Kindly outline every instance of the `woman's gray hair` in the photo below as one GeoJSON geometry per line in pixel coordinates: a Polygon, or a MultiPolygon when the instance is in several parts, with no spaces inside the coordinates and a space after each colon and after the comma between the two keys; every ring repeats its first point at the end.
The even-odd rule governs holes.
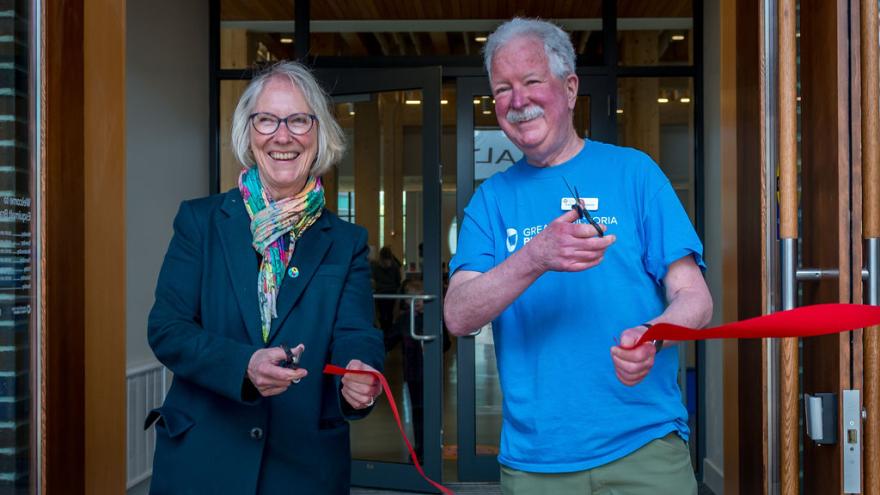
{"type": "Polygon", "coordinates": [[[345,140],[343,132],[333,116],[330,107],[330,99],[318,83],[308,68],[299,63],[291,61],[283,61],[273,65],[252,79],[242,94],[233,115],[231,142],[234,154],[243,166],[249,168],[255,165],[255,159],[251,149],[249,121],[257,100],[268,81],[276,77],[286,77],[301,90],[308,105],[317,118],[318,149],[315,161],[310,168],[310,176],[321,176],[342,159],[345,151],[345,140]]]}
{"type": "Polygon", "coordinates": [[[559,27],[552,23],[538,19],[516,17],[500,25],[488,38],[483,50],[485,68],[491,81],[491,65],[496,52],[513,39],[525,36],[534,37],[543,42],[545,53],[547,57],[550,70],[557,78],[562,79],[575,72],[575,53],[568,34],[559,27]]]}

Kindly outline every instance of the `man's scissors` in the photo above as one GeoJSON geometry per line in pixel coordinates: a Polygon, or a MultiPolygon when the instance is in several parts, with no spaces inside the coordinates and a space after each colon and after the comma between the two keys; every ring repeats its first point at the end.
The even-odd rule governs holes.
{"type": "Polygon", "coordinates": [[[586,221],[595,228],[599,237],[604,237],[604,233],[598,222],[595,221],[592,216],[587,210],[582,203],[576,187],[574,189],[563,176],[563,180],[574,198],[574,204],[571,208],[577,210],[580,218],[586,221]]]}

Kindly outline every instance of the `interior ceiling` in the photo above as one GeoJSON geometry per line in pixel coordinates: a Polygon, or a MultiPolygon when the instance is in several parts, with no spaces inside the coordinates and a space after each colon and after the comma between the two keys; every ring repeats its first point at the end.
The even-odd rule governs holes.
{"type": "MultiPolygon", "coordinates": [[[[452,19],[506,19],[515,16],[539,17],[549,19],[584,18],[601,18],[601,0],[443,0],[431,2],[407,0],[337,0],[333,1],[311,1],[310,6],[311,20],[411,20],[420,19],[429,20],[452,19]]],[[[221,20],[228,21],[261,20],[287,20],[295,18],[293,0],[221,0],[221,20]]],[[[671,17],[686,18],[692,16],[692,0],[617,0],[617,16],[623,18],[667,18],[671,17]]]]}

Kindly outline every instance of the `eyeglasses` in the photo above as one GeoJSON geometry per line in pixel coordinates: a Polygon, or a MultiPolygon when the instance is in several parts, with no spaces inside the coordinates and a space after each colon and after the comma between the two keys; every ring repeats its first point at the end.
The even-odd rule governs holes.
{"type": "Polygon", "coordinates": [[[563,180],[568,188],[570,193],[573,195],[575,203],[572,205],[572,209],[576,209],[581,219],[585,220],[594,227],[599,237],[604,237],[604,233],[598,223],[594,220],[592,216],[582,204],[580,196],[576,187],[573,189],[563,176],[563,180]]]}
{"type": "Polygon", "coordinates": [[[305,113],[295,113],[283,118],[270,113],[261,112],[252,114],[249,117],[254,128],[257,132],[263,135],[270,135],[275,133],[279,128],[281,122],[284,122],[290,132],[295,135],[303,135],[309,132],[317,119],[316,115],[305,113]]]}

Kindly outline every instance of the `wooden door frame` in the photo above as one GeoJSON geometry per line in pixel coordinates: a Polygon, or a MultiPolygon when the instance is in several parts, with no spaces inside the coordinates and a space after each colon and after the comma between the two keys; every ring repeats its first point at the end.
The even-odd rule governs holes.
{"type": "Polygon", "coordinates": [[[125,0],[42,0],[44,57],[39,67],[43,76],[42,99],[43,165],[41,180],[44,202],[41,234],[44,274],[41,306],[42,330],[42,420],[43,428],[40,491],[44,493],[125,493],[125,447],[125,133],[125,0]]]}
{"type": "MultiPolygon", "coordinates": [[[[802,162],[805,173],[802,186],[804,256],[799,266],[840,269],[841,277],[804,286],[803,305],[819,302],[861,302],[862,296],[861,194],[861,110],[858,0],[839,0],[832,2],[801,2],[802,162]],[[825,178],[809,178],[809,174],[828,172],[825,178]]],[[[734,38],[735,53],[726,57],[735,68],[737,179],[737,226],[738,318],[743,319],[779,309],[777,267],[773,260],[779,245],[775,238],[775,195],[768,195],[766,185],[773,185],[774,151],[779,145],[769,124],[776,105],[765,96],[775,90],[775,60],[768,60],[764,51],[765,38],[773,33],[776,11],[768,11],[763,0],[732,0],[734,7],[721,10],[736,18],[734,33],[721,39],[734,38]],[[754,277],[760,265],[761,278],[754,277]]],[[[725,351],[725,370],[735,370],[732,376],[725,375],[725,410],[737,412],[734,422],[725,417],[725,491],[729,493],[765,493],[778,487],[767,439],[776,426],[766,420],[777,404],[767,402],[773,394],[768,383],[775,353],[770,340],[730,343],[725,351]]],[[[840,402],[843,389],[862,389],[862,335],[861,331],[804,341],[804,392],[836,392],[840,402]]],[[[842,493],[842,465],[841,444],[816,448],[800,432],[797,439],[805,445],[804,487],[817,493],[842,493]]],[[[863,475],[870,467],[863,462],[863,475]]]]}

